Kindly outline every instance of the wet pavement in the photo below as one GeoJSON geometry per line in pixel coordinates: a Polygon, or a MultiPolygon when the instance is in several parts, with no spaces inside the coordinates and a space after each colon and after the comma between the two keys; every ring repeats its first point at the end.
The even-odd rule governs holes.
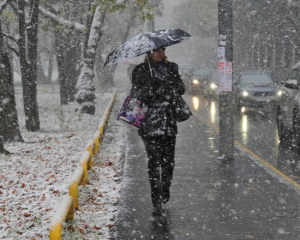
{"type": "Polygon", "coordinates": [[[251,119],[251,115],[247,115],[247,127],[243,115],[237,116],[235,137],[244,147],[238,146],[235,150],[235,160],[230,162],[219,157],[219,134],[215,126],[218,126],[217,103],[207,102],[199,98],[196,106],[196,100],[189,96],[184,96],[194,112],[194,116],[187,121],[179,124],[179,133],[177,137],[174,177],[171,189],[171,199],[164,207],[166,214],[161,217],[152,217],[152,205],[150,197],[150,187],[147,174],[146,153],[142,142],[136,131],[130,127],[126,127],[126,158],[123,175],[123,187],[121,193],[120,208],[118,212],[115,239],[123,240],[128,239],[173,239],[235,240],[245,239],[296,240],[300,239],[300,218],[299,213],[300,205],[299,188],[292,182],[284,178],[284,173],[280,174],[259,160],[265,160],[275,167],[281,166],[280,170],[284,170],[297,180],[297,175],[292,163],[296,155],[280,146],[276,134],[276,125],[271,118],[251,119]],[[262,159],[257,159],[256,154],[262,159]]]}

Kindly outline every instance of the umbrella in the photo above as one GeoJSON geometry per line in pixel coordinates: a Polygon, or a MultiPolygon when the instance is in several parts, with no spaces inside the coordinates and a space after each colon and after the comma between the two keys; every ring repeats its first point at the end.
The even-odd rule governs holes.
{"type": "Polygon", "coordinates": [[[131,65],[135,65],[138,63],[136,61],[129,59],[125,59],[127,60],[123,61],[123,64],[131,65]]]}
{"type": "Polygon", "coordinates": [[[185,39],[186,37],[190,37],[191,35],[187,33],[180,29],[169,29],[165,30],[159,30],[151,32],[147,32],[136,36],[132,38],[117,48],[109,54],[105,63],[104,66],[120,62],[127,59],[131,58],[136,57],[150,51],[158,48],[165,47],[179,43],[185,39]]]}

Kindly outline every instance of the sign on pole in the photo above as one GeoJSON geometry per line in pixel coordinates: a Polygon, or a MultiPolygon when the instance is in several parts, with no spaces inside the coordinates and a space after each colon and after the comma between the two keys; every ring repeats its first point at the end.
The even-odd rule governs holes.
{"type": "Polygon", "coordinates": [[[225,47],[219,47],[218,52],[218,64],[219,80],[218,89],[221,91],[232,91],[232,62],[227,62],[225,59],[225,47]]]}

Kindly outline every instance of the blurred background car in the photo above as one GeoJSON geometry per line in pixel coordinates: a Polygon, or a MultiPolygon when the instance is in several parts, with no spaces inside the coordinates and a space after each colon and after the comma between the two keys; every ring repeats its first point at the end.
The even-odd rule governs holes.
{"type": "Polygon", "coordinates": [[[204,94],[207,98],[216,100],[218,97],[218,92],[219,74],[218,70],[211,70],[209,74],[207,80],[205,84],[204,94]]]}
{"type": "Polygon", "coordinates": [[[299,155],[300,151],[300,92],[299,88],[300,84],[300,61],[299,63],[295,64],[288,75],[287,80],[283,84],[278,92],[278,100],[277,117],[276,115],[277,122],[278,136],[280,141],[288,144],[288,147],[296,147],[299,155]]]}
{"type": "Polygon", "coordinates": [[[233,85],[233,91],[235,95],[236,107],[239,111],[241,107],[252,108],[264,108],[277,109],[277,101],[276,94],[280,86],[272,72],[265,72],[253,71],[251,72],[241,72],[237,80],[233,85]]]}
{"type": "Polygon", "coordinates": [[[207,82],[210,70],[208,69],[195,69],[191,74],[186,76],[186,78],[187,78],[185,82],[187,91],[188,93],[198,95],[204,95],[205,90],[205,86],[207,82]]]}

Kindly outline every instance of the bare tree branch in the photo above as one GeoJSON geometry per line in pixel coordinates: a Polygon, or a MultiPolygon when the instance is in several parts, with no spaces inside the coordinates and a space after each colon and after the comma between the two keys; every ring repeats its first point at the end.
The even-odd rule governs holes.
{"type": "Polygon", "coordinates": [[[16,49],[12,47],[8,44],[7,43],[7,47],[12,51],[19,57],[19,53],[16,49]]]}
{"type": "Polygon", "coordinates": [[[8,34],[4,32],[3,31],[3,35],[14,42],[18,44],[18,39],[14,37],[13,36],[8,34]]]}
{"type": "Polygon", "coordinates": [[[59,17],[47,10],[42,7],[39,6],[39,12],[44,16],[50,19],[54,22],[61,25],[68,27],[70,29],[74,29],[80,32],[85,32],[86,30],[85,26],[79,23],[73,22],[74,21],[69,21],[60,17],[59,17]]]}

